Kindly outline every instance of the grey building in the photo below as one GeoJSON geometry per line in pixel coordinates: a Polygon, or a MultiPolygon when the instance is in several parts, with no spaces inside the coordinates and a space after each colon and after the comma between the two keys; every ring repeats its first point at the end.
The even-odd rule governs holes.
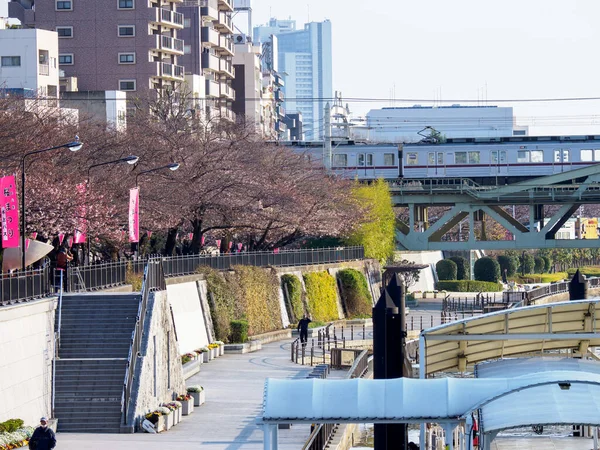
{"type": "Polygon", "coordinates": [[[235,72],[232,60],[234,53],[232,11],[233,13],[233,0],[189,0],[182,3],[178,10],[184,14],[184,29],[179,33],[185,42],[184,53],[180,60],[185,69],[186,74],[194,74],[203,75],[206,80],[206,113],[209,118],[216,117],[227,120],[234,121],[235,117],[232,106],[236,96],[231,82],[235,77],[235,72]]]}
{"type": "Polygon", "coordinates": [[[285,114],[284,122],[289,132],[289,139],[292,141],[303,141],[306,139],[304,137],[302,113],[297,113],[285,114]]]}
{"type": "Polygon", "coordinates": [[[184,70],[177,59],[184,54],[184,42],[176,34],[184,28],[184,17],[176,8],[183,0],[38,0],[31,0],[12,0],[9,4],[9,16],[20,20],[23,26],[57,31],[59,39],[59,65],[67,78],[76,77],[79,90],[88,91],[122,91],[133,92],[142,97],[150,89],[159,89],[175,85],[184,80],[184,70]]]}

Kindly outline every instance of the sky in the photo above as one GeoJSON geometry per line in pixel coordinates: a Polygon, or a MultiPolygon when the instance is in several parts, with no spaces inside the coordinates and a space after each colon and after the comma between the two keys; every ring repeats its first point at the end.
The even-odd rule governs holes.
{"type": "MultiPolygon", "coordinates": [[[[596,21],[600,14],[600,2],[596,0],[515,0],[490,1],[472,0],[426,0],[412,1],[390,0],[252,0],[253,24],[258,25],[268,22],[269,17],[297,19],[299,28],[306,22],[328,19],[332,22],[334,90],[340,91],[349,104],[351,111],[360,115],[376,107],[445,104],[494,104],[514,107],[517,123],[530,126],[531,134],[600,134],[600,100],[586,101],[519,103],[499,103],[492,100],[600,97],[600,60],[596,55],[600,34],[596,21]],[[369,102],[351,99],[380,99],[369,102]],[[408,100],[391,102],[391,98],[408,100]]],[[[6,0],[0,0],[0,16],[6,16],[6,0]]],[[[240,22],[246,24],[245,16],[240,22]]]]}

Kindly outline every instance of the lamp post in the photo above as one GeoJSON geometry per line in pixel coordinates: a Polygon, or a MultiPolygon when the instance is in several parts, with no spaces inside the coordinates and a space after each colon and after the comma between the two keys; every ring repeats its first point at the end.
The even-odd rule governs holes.
{"type": "Polygon", "coordinates": [[[136,176],[135,181],[135,186],[138,186],[138,180],[139,176],[164,169],[168,169],[172,171],[177,171],[180,166],[180,164],[176,163],[172,163],[167,165],[139,172],[136,176]]]}
{"type": "Polygon", "coordinates": [[[21,212],[22,216],[21,225],[21,240],[22,262],[22,270],[25,271],[26,267],[25,248],[26,240],[25,236],[26,230],[25,187],[26,180],[25,169],[25,161],[28,156],[53,150],[64,148],[68,148],[70,151],[75,152],[81,149],[83,145],[83,143],[79,141],[79,137],[77,135],[74,141],[61,145],[45,149],[37,150],[24,154],[21,160],[21,212]]]}
{"type": "MultiPolygon", "coordinates": [[[[134,155],[129,156],[125,157],[114,160],[98,163],[92,165],[88,167],[87,172],[87,176],[88,188],[91,184],[91,180],[90,173],[91,169],[101,166],[122,163],[126,163],[130,165],[135,165],[139,161],[139,157],[134,155]]],[[[89,219],[87,222],[88,227],[87,234],[87,242],[88,260],[91,260],[91,245],[89,229],[89,219]]]]}

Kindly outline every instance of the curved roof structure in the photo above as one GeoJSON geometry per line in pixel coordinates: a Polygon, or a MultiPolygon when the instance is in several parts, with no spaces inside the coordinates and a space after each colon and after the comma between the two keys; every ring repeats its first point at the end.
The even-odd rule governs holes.
{"type": "Polygon", "coordinates": [[[488,360],[561,349],[573,349],[580,353],[585,353],[589,347],[600,346],[600,336],[596,314],[600,299],[594,299],[532,306],[501,311],[454,322],[425,330],[421,332],[421,361],[426,369],[422,373],[428,375],[438,372],[463,372],[478,363],[488,360]]]}

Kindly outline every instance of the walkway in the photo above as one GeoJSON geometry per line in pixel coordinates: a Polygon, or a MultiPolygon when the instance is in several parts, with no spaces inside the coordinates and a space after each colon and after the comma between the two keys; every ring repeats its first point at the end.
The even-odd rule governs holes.
{"type": "MultiPolygon", "coordinates": [[[[206,404],[196,409],[192,415],[186,417],[176,426],[167,432],[156,435],[143,433],[129,434],[75,434],[61,433],[57,434],[58,446],[61,450],[136,450],[195,449],[200,448],[208,450],[263,450],[263,432],[256,426],[255,421],[261,410],[265,378],[304,378],[312,369],[291,363],[289,359],[290,341],[265,344],[260,352],[241,355],[226,355],[201,366],[201,372],[187,380],[188,385],[198,384],[204,386],[206,393],[206,404]]],[[[298,450],[308,437],[310,430],[308,425],[293,426],[291,430],[281,430],[279,437],[280,448],[286,450],[298,450]]]]}

